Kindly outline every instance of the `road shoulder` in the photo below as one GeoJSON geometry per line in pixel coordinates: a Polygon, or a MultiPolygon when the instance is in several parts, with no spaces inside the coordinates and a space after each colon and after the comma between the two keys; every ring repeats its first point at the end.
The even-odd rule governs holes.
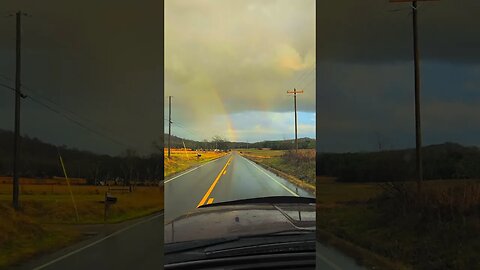
{"type": "Polygon", "coordinates": [[[316,191],[315,185],[312,185],[293,176],[287,173],[267,165],[252,158],[245,154],[241,153],[239,153],[239,155],[251,161],[265,169],[284,179],[288,180],[288,181],[296,186],[305,190],[314,195],[315,195],[316,191]]]}
{"type": "Polygon", "coordinates": [[[132,228],[155,218],[163,218],[164,212],[163,210],[140,218],[133,219],[118,223],[97,224],[79,225],[71,225],[74,226],[78,226],[78,230],[80,230],[82,234],[81,238],[70,245],[59,250],[46,254],[42,254],[34,257],[24,262],[13,265],[10,269],[16,270],[33,269],[39,269],[43,266],[58,259],[67,257],[74,253],[79,252],[105,240],[115,235],[119,234],[132,228]]]}

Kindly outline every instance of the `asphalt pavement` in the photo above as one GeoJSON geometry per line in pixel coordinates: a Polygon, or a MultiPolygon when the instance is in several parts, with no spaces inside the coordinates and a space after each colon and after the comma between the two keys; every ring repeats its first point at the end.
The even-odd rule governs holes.
{"type": "MultiPolygon", "coordinates": [[[[211,161],[176,175],[165,180],[165,213],[160,213],[134,221],[127,222],[111,232],[101,234],[51,254],[33,260],[25,264],[16,266],[15,270],[32,269],[38,270],[71,269],[163,269],[163,255],[164,225],[171,220],[195,210],[200,205],[218,202],[268,196],[297,196],[314,197],[310,193],[297,187],[291,183],[236,153],[232,152],[224,157],[211,161]]],[[[355,261],[330,247],[317,243],[317,269],[365,269],[358,266],[355,261]]]]}
{"type": "Polygon", "coordinates": [[[158,213],[153,215],[119,225],[114,231],[103,234],[103,233],[59,251],[33,260],[22,265],[14,267],[13,269],[55,270],[66,269],[72,270],[97,269],[113,269],[117,270],[130,269],[163,269],[163,256],[164,228],[163,213],[158,213]]]}
{"type": "Polygon", "coordinates": [[[272,196],[297,196],[314,197],[314,195],[297,187],[290,182],[261,167],[257,164],[245,158],[235,151],[234,151],[223,157],[206,163],[165,180],[165,224],[180,216],[193,211],[200,205],[221,202],[243,199],[272,196]]]}

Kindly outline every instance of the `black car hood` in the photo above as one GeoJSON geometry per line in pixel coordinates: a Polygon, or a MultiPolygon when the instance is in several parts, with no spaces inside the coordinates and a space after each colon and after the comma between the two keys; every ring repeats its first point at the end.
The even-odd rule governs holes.
{"type": "Polygon", "coordinates": [[[199,208],[192,212],[183,216],[177,218],[165,225],[164,233],[164,237],[165,244],[189,241],[230,237],[255,235],[272,233],[281,231],[300,230],[315,230],[315,203],[297,203],[275,202],[273,203],[222,204],[199,208]]]}

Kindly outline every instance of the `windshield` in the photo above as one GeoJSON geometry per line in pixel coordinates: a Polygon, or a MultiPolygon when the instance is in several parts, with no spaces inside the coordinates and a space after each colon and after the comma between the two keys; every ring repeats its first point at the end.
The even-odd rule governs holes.
{"type": "MultiPolygon", "coordinates": [[[[302,28],[302,55],[296,60],[297,52],[283,39],[278,41],[267,39],[261,42],[269,45],[252,47],[248,35],[253,28],[244,24],[244,19],[258,7],[239,0],[235,13],[227,2],[214,0],[195,4],[199,7],[179,14],[186,7],[176,1],[166,1],[165,47],[164,172],[165,207],[164,218],[164,240],[167,247],[187,246],[222,241],[241,243],[253,241],[257,246],[280,240],[288,236],[270,235],[279,232],[301,232],[287,237],[298,240],[307,232],[314,238],[315,224],[315,177],[316,141],[315,118],[315,28],[313,19],[300,22],[291,20],[302,28]],[[231,34],[239,31],[246,35],[239,39],[231,34]],[[213,24],[212,17],[219,20],[213,24]]],[[[256,16],[258,25],[269,25],[270,30],[254,27],[257,31],[254,36],[269,36],[276,27],[270,24],[272,19],[282,21],[294,14],[305,16],[304,11],[313,10],[315,1],[295,1],[288,4],[278,2],[273,5],[283,6],[274,17],[256,16]]]]}
{"type": "MultiPolygon", "coordinates": [[[[261,159],[278,162],[287,162],[284,153],[289,150],[256,150],[234,149],[228,152],[213,153],[199,151],[204,155],[213,155],[215,159],[204,163],[195,164],[193,168],[178,173],[165,181],[165,222],[167,223],[181,216],[195,211],[203,206],[253,198],[260,198],[272,196],[305,197],[313,197],[313,191],[301,187],[286,176],[282,177],[266,167],[251,155],[264,155],[261,159]]],[[[185,153],[180,152],[173,155],[172,164],[177,159],[185,159],[185,153]]],[[[196,151],[187,151],[186,155],[196,155],[196,151]]],[[[313,165],[311,170],[315,170],[313,165]]]]}

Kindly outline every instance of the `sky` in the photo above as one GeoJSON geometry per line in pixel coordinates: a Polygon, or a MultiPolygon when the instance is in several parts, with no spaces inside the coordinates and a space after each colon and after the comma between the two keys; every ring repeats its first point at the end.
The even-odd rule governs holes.
{"type": "MultiPolygon", "coordinates": [[[[392,3],[388,1],[368,0],[362,1],[346,0],[342,1],[318,1],[317,26],[317,93],[316,97],[317,113],[317,149],[321,152],[349,152],[412,148],[415,144],[412,18],[409,3],[392,3]]],[[[424,145],[454,142],[466,145],[480,146],[480,36],[478,32],[480,25],[480,3],[475,0],[442,0],[419,2],[418,13],[421,89],[421,113],[423,140],[424,145]]]]}
{"type": "MultiPolygon", "coordinates": [[[[172,95],[173,135],[202,140],[217,134],[238,142],[293,138],[293,99],[286,91],[295,87],[306,92],[298,96],[299,122],[299,137],[316,137],[319,151],[345,152],[377,150],[379,140],[385,149],[414,147],[414,115],[411,19],[409,4],[375,0],[312,1],[228,0],[167,0],[164,4],[164,22],[161,15],[162,3],[156,0],[61,1],[57,0],[35,1],[1,0],[0,5],[0,76],[0,83],[13,86],[15,59],[15,20],[7,15],[21,9],[32,16],[23,18],[22,80],[25,92],[105,136],[94,133],[28,99],[22,101],[22,133],[58,145],[63,144],[100,153],[119,154],[126,148],[133,148],[142,153],[152,152],[152,143],[162,135],[165,124],[166,96],[172,95]]],[[[469,145],[480,145],[480,37],[480,3],[475,0],[440,0],[419,3],[419,38],[421,61],[421,91],[423,139],[425,145],[451,141],[469,145]]],[[[11,90],[0,87],[0,129],[13,130],[14,96],[11,90]]]]}
{"type": "Polygon", "coordinates": [[[293,96],[287,94],[287,90],[300,89],[305,91],[297,96],[298,120],[298,136],[316,138],[315,97],[315,58],[315,1],[310,0],[165,0],[165,121],[166,133],[168,128],[168,96],[172,96],[172,134],[196,140],[210,139],[217,134],[231,141],[253,142],[267,140],[278,140],[294,138],[294,109],[293,96]]]}
{"type": "MultiPolygon", "coordinates": [[[[162,48],[163,44],[161,1],[153,0],[132,1],[128,0],[82,1],[65,1],[55,0],[37,1],[1,0],[0,7],[0,83],[12,86],[15,75],[15,17],[6,17],[20,9],[31,16],[22,18],[22,83],[26,94],[49,106],[57,112],[53,112],[29,98],[22,100],[21,123],[21,133],[58,145],[65,145],[95,152],[115,155],[120,154],[128,147],[142,154],[153,152],[152,142],[160,139],[163,132],[162,118],[163,92],[162,48]],[[64,115],[74,120],[67,120],[64,115]]],[[[13,130],[14,108],[14,93],[10,90],[0,87],[0,129],[13,130]]]]}

